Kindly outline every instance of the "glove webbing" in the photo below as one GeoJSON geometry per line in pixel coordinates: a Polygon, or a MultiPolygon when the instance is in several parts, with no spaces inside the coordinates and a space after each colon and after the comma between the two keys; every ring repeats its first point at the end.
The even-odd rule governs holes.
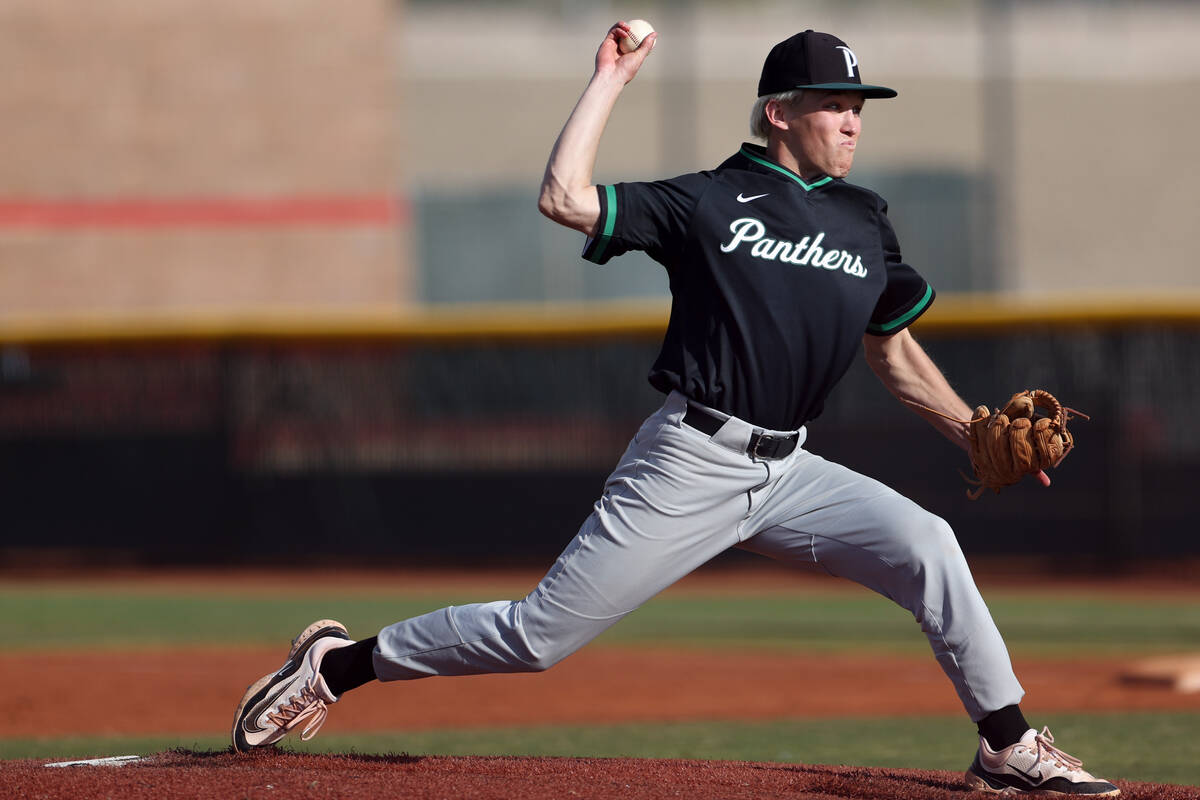
{"type": "Polygon", "coordinates": [[[1073,415],[1090,420],[1086,414],[1061,405],[1053,395],[1043,390],[1030,390],[1013,395],[1005,409],[989,412],[986,406],[979,406],[971,420],[962,420],[917,402],[902,398],[907,404],[968,427],[969,453],[976,478],[962,477],[977,488],[966,492],[971,499],[977,499],[986,487],[998,492],[1001,487],[1016,484],[1025,474],[1036,474],[1047,468],[1057,467],[1073,447],[1073,438],[1067,429],[1067,422],[1073,415]],[[1039,407],[1048,412],[1049,416],[1037,417],[1035,412],[1039,407]]]}

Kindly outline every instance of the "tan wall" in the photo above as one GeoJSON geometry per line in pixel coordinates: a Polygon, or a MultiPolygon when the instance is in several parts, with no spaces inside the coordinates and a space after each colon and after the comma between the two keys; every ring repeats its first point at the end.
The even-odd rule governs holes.
{"type": "Polygon", "coordinates": [[[290,309],[341,308],[395,305],[401,296],[396,265],[397,238],[383,229],[236,228],[214,231],[201,229],[155,230],[111,230],[44,233],[7,233],[0,236],[0,313],[24,316],[49,312],[83,313],[290,309]]]}
{"type": "Polygon", "coordinates": [[[649,16],[660,32],[659,44],[643,71],[622,96],[602,143],[595,177],[601,181],[651,178],[716,164],[747,137],[747,116],[762,60],[772,44],[805,27],[838,33],[856,50],[865,79],[900,89],[898,100],[869,102],[857,165],[859,172],[942,165],[981,173],[993,168],[1009,181],[1013,207],[1003,236],[1005,266],[997,284],[1018,292],[1200,289],[1192,232],[1200,220],[1200,150],[1200,3],[1021,4],[1013,21],[1013,110],[992,131],[1012,163],[990,165],[983,119],[984,54],[1004,26],[981,17],[977,4],[763,2],[707,5],[690,18],[674,18],[640,5],[616,2],[609,12],[563,18],[484,6],[467,13],[450,8],[424,9],[404,27],[405,77],[413,114],[406,116],[408,175],[414,187],[448,187],[507,181],[537,186],[551,144],[589,76],[596,46],[611,17],[649,16]],[[683,76],[694,76],[695,113],[671,102],[683,76]],[[679,163],[676,150],[694,154],[688,164],[679,163]]]}
{"type": "Polygon", "coordinates": [[[1200,81],[1165,80],[1159,85],[1131,83],[1098,84],[1028,81],[1021,86],[1018,134],[1020,162],[1016,177],[1019,236],[1015,255],[1022,288],[1089,291],[1095,289],[1133,290],[1149,287],[1192,289],[1200,287],[1196,237],[1200,223],[1200,161],[1195,148],[1200,139],[1200,81]]]}
{"type": "Polygon", "coordinates": [[[549,148],[590,74],[596,43],[612,17],[648,16],[662,32],[656,53],[619,103],[601,147],[595,178],[605,181],[656,177],[715,164],[746,138],[746,115],[763,56],[773,43],[804,26],[839,33],[856,49],[866,79],[900,88],[900,99],[868,104],[859,172],[935,166],[1007,175],[1014,203],[1004,238],[1006,263],[999,285],[1023,292],[1200,288],[1191,241],[1200,211],[1193,188],[1200,179],[1200,3],[1022,4],[1014,22],[1014,113],[987,131],[983,121],[983,54],[1001,28],[980,16],[978,3],[797,3],[787,0],[705,5],[689,16],[650,5],[617,3],[598,13],[581,3],[550,6],[422,4],[407,9],[401,0],[355,0],[332,9],[325,0],[97,0],[5,0],[0,12],[0,315],[53,312],[401,305],[412,301],[415,284],[409,221],[225,226],[202,220],[175,226],[37,226],[4,219],[4,202],[227,199],[374,198],[494,184],[529,187],[530,212],[549,148]],[[985,139],[990,132],[1011,152],[1011,163],[991,165],[985,139]]]}
{"type": "MultiPolygon", "coordinates": [[[[60,201],[161,201],[387,197],[400,186],[397,107],[400,99],[393,48],[400,4],[392,0],[356,0],[333,9],[321,0],[100,0],[83,4],[62,0],[5,0],[0,13],[0,199],[52,209],[60,201]]],[[[0,313],[46,310],[93,311],[236,306],[398,303],[407,293],[406,234],[401,226],[381,222],[311,226],[289,224],[228,226],[196,219],[177,225],[140,231],[135,224],[43,227],[8,223],[0,227],[0,313]]]]}

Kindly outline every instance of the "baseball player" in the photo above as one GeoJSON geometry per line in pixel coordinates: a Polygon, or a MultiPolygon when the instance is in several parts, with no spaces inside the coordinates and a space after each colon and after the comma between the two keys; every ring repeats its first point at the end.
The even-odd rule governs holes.
{"type": "Polygon", "coordinates": [[[544,670],[578,649],[662,590],[728,548],[737,546],[791,564],[846,577],[888,597],[913,613],[980,735],[977,754],[965,776],[971,787],[991,791],[1049,791],[1085,795],[1117,795],[1118,788],[1085,772],[1080,761],[1057,748],[1048,729],[1033,730],[1017,705],[1024,696],[1005,647],[948,524],[881,483],[805,450],[807,428],[861,347],[871,367],[893,395],[917,405],[934,428],[965,449],[966,425],[971,411],[916,342],[908,328],[934,301],[934,290],[903,258],[881,197],[844,181],[855,157],[865,99],[896,97],[892,89],[862,83],[856,52],[833,35],[806,30],[774,46],[764,62],[750,128],[766,145],[746,144],[714,169],[660,181],[594,186],[591,177],[600,137],[617,99],[655,45],[654,34],[629,54],[617,48],[629,27],[617,22],[598,49],[593,76],[553,147],[542,183],[539,208],[549,219],[587,234],[584,257],[599,264],[630,250],[643,250],[667,269],[673,299],[668,328],[648,380],[665,395],[664,403],[637,431],[577,534],[534,590],[523,599],[450,607],[390,625],[371,638],[354,642],[340,623],[323,619],[300,632],[283,667],[250,686],[236,711],[232,743],[238,752],[270,744],[296,729],[311,738],[341,694],[368,681],[544,670]]]}

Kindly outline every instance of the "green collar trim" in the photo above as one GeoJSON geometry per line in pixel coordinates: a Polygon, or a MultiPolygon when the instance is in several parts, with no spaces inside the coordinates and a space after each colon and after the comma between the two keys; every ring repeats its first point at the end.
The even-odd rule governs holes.
{"type": "Polygon", "coordinates": [[[740,152],[743,156],[760,165],[773,170],[791,179],[801,186],[805,191],[809,191],[829,183],[833,180],[829,175],[811,184],[806,183],[800,176],[786,168],[752,152],[746,147],[742,147],[740,152]]]}

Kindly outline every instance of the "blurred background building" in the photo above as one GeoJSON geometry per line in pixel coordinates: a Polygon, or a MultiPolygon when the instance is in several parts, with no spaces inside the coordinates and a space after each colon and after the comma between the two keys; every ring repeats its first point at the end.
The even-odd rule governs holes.
{"type": "Polygon", "coordinates": [[[601,145],[596,181],[646,180],[717,165],[745,139],[760,64],[771,45],[806,27],[837,33],[857,51],[864,79],[898,88],[898,100],[869,102],[853,179],[885,195],[908,259],[937,286],[941,299],[917,332],[972,402],[1000,403],[1015,389],[1043,385],[1094,416],[1053,493],[1012,490],[1015,500],[967,505],[954,481],[955,452],[928,448],[928,430],[892,402],[863,369],[854,368],[809,441],[822,452],[877,475],[948,515],[974,552],[1075,552],[1092,547],[1104,560],[1195,554],[1187,487],[1200,469],[1200,429],[1185,420],[1200,384],[1200,282],[1192,240],[1200,218],[1200,3],[1105,0],[1002,0],[649,2],[361,0],[333,5],[317,0],[0,0],[0,476],[4,554],[101,549],[131,558],[202,559],[271,558],[279,534],[319,551],[383,557],[545,554],[572,534],[629,434],[657,400],[643,379],[665,320],[667,284],[663,269],[636,253],[599,268],[581,260],[582,237],[540,217],[535,197],[550,146],[589,77],[597,42],[614,19],[649,18],[661,34],[654,54],[621,99],[601,145]]]}
{"type": "Polygon", "coordinates": [[[548,150],[589,75],[596,44],[612,19],[636,16],[652,19],[661,33],[658,49],[620,103],[603,143],[595,178],[607,182],[661,177],[717,164],[747,137],[747,116],[762,59],[773,43],[806,26],[838,33],[856,49],[867,79],[899,88],[897,101],[870,103],[854,178],[887,196],[908,257],[943,291],[1045,292],[1195,290],[1200,282],[1192,263],[1200,177],[1200,6],[1193,2],[1011,0],[654,2],[357,0],[334,9],[316,0],[107,0],[83,5],[39,0],[0,2],[0,110],[0,314],[214,309],[405,307],[413,304],[664,296],[662,269],[635,255],[598,270],[579,261],[580,238],[541,220],[533,204],[548,150]]]}

